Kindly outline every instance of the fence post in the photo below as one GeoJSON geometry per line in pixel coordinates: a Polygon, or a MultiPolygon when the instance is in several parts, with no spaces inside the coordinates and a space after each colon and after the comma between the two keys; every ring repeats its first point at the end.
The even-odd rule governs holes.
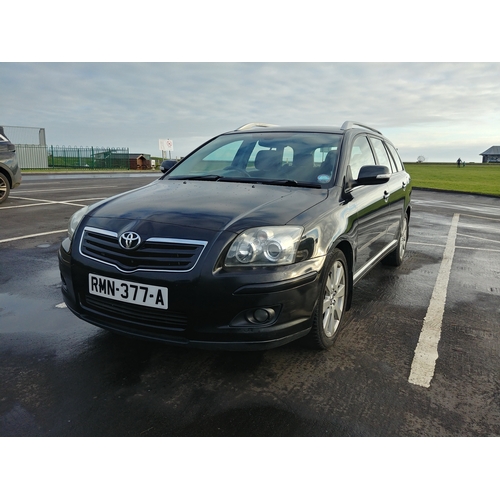
{"type": "Polygon", "coordinates": [[[40,128],[39,131],[39,145],[44,146],[46,146],[45,130],[44,128],[40,128]]]}

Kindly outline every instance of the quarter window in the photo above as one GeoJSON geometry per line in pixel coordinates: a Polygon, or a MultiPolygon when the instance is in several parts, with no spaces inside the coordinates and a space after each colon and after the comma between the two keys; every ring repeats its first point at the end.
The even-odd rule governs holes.
{"type": "Polygon", "coordinates": [[[392,156],[390,152],[388,150],[387,144],[384,143],[384,145],[386,149],[388,157],[390,161],[392,172],[397,172],[397,169],[395,161],[392,156]]]}
{"type": "Polygon", "coordinates": [[[405,169],[402,162],[396,150],[391,144],[387,143],[386,143],[393,157],[396,164],[397,171],[401,171],[405,169]]]}

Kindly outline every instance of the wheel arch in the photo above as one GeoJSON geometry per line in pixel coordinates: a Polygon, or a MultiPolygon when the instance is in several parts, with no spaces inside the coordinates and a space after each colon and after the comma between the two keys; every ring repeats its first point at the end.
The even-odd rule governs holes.
{"type": "Polygon", "coordinates": [[[10,171],[6,168],[0,163],[0,174],[2,174],[5,176],[9,183],[9,186],[12,190],[12,184],[13,182],[12,177],[10,171]]]}
{"type": "Polygon", "coordinates": [[[346,259],[348,267],[348,295],[346,303],[346,310],[349,310],[351,306],[353,293],[353,261],[354,263],[353,249],[350,243],[346,240],[341,240],[335,247],[342,251],[346,259]]]}

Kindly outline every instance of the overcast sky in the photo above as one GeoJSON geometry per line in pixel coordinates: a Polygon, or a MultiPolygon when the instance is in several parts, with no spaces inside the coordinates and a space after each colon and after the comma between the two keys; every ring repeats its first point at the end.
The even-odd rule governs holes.
{"type": "Polygon", "coordinates": [[[466,161],[481,161],[480,154],[493,145],[500,145],[500,63],[168,63],[4,63],[0,65],[0,120],[3,125],[46,128],[47,145],[127,147],[133,152],[160,156],[159,139],[172,139],[174,146],[173,156],[183,156],[202,142],[217,134],[254,121],[286,125],[340,125],[346,120],[356,120],[378,128],[395,143],[404,161],[415,161],[419,155],[430,161],[454,161],[459,157],[466,161]]]}

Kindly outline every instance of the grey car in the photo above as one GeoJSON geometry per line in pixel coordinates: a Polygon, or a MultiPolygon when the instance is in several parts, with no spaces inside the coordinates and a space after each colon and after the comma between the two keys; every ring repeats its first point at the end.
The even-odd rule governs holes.
{"type": "Polygon", "coordinates": [[[18,164],[15,146],[5,135],[3,127],[0,126],[0,204],[4,202],[8,197],[11,189],[18,187],[21,183],[22,177],[21,170],[18,164]]]}

